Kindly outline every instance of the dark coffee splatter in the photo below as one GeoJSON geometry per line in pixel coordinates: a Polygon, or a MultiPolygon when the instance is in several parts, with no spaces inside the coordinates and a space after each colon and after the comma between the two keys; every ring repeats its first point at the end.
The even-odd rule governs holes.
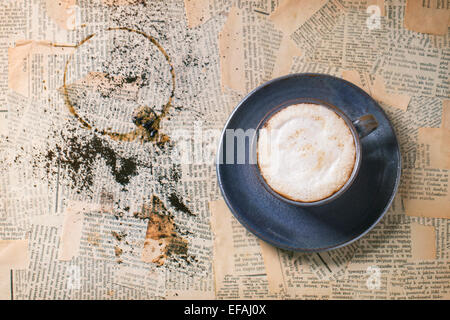
{"type": "Polygon", "coordinates": [[[103,0],[103,3],[108,6],[113,7],[119,7],[125,5],[136,5],[141,4],[145,6],[146,6],[146,4],[145,0],[125,0],[127,1],[121,0],[103,0]]]}
{"type": "Polygon", "coordinates": [[[118,259],[121,255],[122,255],[123,251],[124,250],[117,246],[114,247],[115,255],[118,259]]]}
{"type": "Polygon", "coordinates": [[[154,141],[159,147],[163,147],[165,143],[169,141],[168,137],[160,132],[161,117],[156,114],[153,109],[147,106],[143,106],[134,111],[133,118],[133,122],[140,131],[143,141],[154,141]]]}
{"type": "Polygon", "coordinates": [[[119,240],[119,242],[123,240],[127,235],[127,234],[123,232],[119,232],[111,231],[111,233],[118,242],[119,240]]]}
{"type": "Polygon", "coordinates": [[[180,200],[176,193],[172,193],[169,197],[169,201],[172,206],[178,211],[180,211],[186,213],[190,215],[194,215],[190,209],[180,200]]]}
{"type": "Polygon", "coordinates": [[[135,217],[143,219],[148,219],[148,223],[142,256],[143,261],[154,263],[159,266],[163,265],[168,257],[176,255],[187,259],[188,245],[187,240],[178,235],[173,216],[169,213],[161,200],[156,196],[152,196],[151,203],[148,205],[143,205],[142,210],[133,214],[135,217]]]}
{"type": "Polygon", "coordinates": [[[144,219],[149,219],[152,215],[157,214],[169,215],[169,213],[163,202],[156,196],[152,196],[150,204],[147,204],[143,205],[141,211],[137,212],[133,214],[135,218],[144,219]]]}
{"type": "Polygon", "coordinates": [[[63,136],[65,143],[56,145],[55,150],[48,150],[44,157],[47,159],[46,168],[48,174],[54,174],[51,168],[59,167],[64,169],[69,178],[79,190],[91,190],[94,180],[94,172],[96,163],[101,159],[104,160],[116,182],[125,187],[130,181],[130,179],[138,173],[138,167],[135,159],[118,155],[106,140],[95,135],[81,137],[76,135],[63,136]]]}
{"type": "Polygon", "coordinates": [[[181,178],[180,170],[181,170],[180,166],[174,165],[170,170],[170,178],[173,182],[178,183],[181,178]]]}

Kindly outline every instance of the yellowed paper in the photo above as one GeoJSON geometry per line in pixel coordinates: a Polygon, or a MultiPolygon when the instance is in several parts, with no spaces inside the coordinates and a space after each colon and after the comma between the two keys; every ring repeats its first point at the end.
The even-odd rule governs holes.
{"type": "Polygon", "coordinates": [[[448,129],[450,129],[450,100],[445,100],[443,101],[442,112],[442,117],[441,128],[448,129]]]}
{"type": "Polygon", "coordinates": [[[391,94],[387,92],[385,86],[383,78],[379,75],[375,75],[373,79],[366,73],[360,73],[355,70],[343,70],[342,75],[344,79],[353,83],[361,88],[374,98],[376,100],[393,107],[406,111],[409,103],[411,99],[410,96],[405,95],[401,94],[391,94]]]}
{"type": "Polygon", "coordinates": [[[63,29],[69,30],[73,30],[75,25],[76,12],[75,11],[76,0],[57,0],[59,1],[51,0],[46,0],[46,7],[48,16],[53,19],[58,26],[63,29]]]}
{"type": "Polygon", "coordinates": [[[242,14],[237,7],[231,7],[227,20],[222,30],[219,34],[219,49],[220,59],[221,75],[222,91],[227,87],[243,94],[246,92],[245,84],[244,65],[244,60],[242,26],[242,14]]]}
{"type": "Polygon", "coordinates": [[[379,269],[376,265],[358,264],[354,264],[346,270],[345,276],[340,279],[332,280],[332,288],[340,288],[332,291],[331,299],[346,300],[350,299],[363,300],[384,300],[388,298],[388,289],[389,273],[379,269]]]}
{"type": "Polygon", "coordinates": [[[324,5],[326,4],[327,0],[284,0],[278,7],[270,16],[270,20],[272,20],[279,30],[283,31],[287,35],[289,35],[299,27],[305,23],[308,19],[324,5]]]}
{"type": "Polygon", "coordinates": [[[385,16],[386,14],[386,12],[384,0],[367,0],[367,6],[375,5],[379,7],[380,8],[380,12],[382,16],[385,16]]]}
{"type": "Polygon", "coordinates": [[[210,202],[211,217],[210,221],[214,239],[213,264],[216,298],[223,299],[250,299],[257,298],[264,299],[277,297],[269,292],[266,270],[259,243],[259,239],[248,231],[236,220],[223,200],[218,200],[210,202]]]}
{"type": "Polygon", "coordinates": [[[448,279],[450,267],[450,260],[424,260],[405,263],[399,268],[394,270],[390,273],[389,294],[388,299],[407,299],[418,300],[422,299],[441,300],[446,300],[450,299],[450,288],[448,279]]]}
{"type": "Polygon", "coordinates": [[[411,98],[409,96],[401,94],[391,94],[387,92],[385,86],[383,78],[379,75],[376,75],[374,81],[370,83],[370,89],[372,96],[374,99],[386,104],[400,109],[406,111],[411,98]]]}
{"type": "Polygon", "coordinates": [[[365,91],[370,95],[371,93],[369,85],[369,83],[367,83],[366,77],[362,74],[355,70],[343,70],[342,73],[342,78],[356,85],[365,91]]]}
{"type": "Polygon", "coordinates": [[[436,259],[436,232],[434,226],[428,226],[417,223],[412,223],[411,226],[412,250],[412,260],[427,260],[436,259]]]}
{"type": "Polygon", "coordinates": [[[420,198],[404,199],[405,210],[406,214],[412,216],[424,217],[433,218],[441,218],[450,219],[450,210],[448,209],[450,205],[450,197],[447,193],[443,198],[438,200],[432,199],[428,197],[420,198]]]}
{"type": "Polygon", "coordinates": [[[70,261],[74,257],[78,256],[80,248],[80,243],[82,232],[84,217],[84,213],[95,210],[100,210],[100,205],[88,203],[77,201],[72,201],[68,206],[65,212],[65,216],[63,225],[62,230],[60,246],[58,256],[58,260],[65,261],[70,261]]]}
{"type": "Polygon", "coordinates": [[[261,240],[260,241],[260,245],[263,258],[267,274],[268,284],[269,282],[269,288],[270,292],[274,293],[278,293],[282,291],[287,289],[285,283],[284,283],[282,266],[281,266],[278,254],[279,254],[279,250],[275,247],[261,240]]]}
{"type": "Polygon", "coordinates": [[[402,179],[405,190],[402,195],[404,205],[406,214],[412,216],[439,218],[450,219],[450,188],[448,187],[450,182],[450,130],[448,129],[449,109],[449,100],[444,100],[442,107],[442,115],[441,128],[418,128],[418,135],[416,167],[403,169],[402,179]]]}
{"type": "Polygon", "coordinates": [[[414,216],[436,218],[443,218],[450,219],[450,189],[448,188],[449,182],[449,170],[433,168],[406,168],[402,170],[403,191],[402,195],[405,211],[407,215],[414,216]]]}
{"type": "Polygon", "coordinates": [[[28,234],[30,262],[26,271],[18,271],[0,268],[0,298],[10,299],[12,283],[15,299],[298,299],[449,298],[449,170],[445,168],[445,148],[437,148],[437,141],[448,141],[433,128],[440,123],[442,99],[447,99],[442,108],[442,129],[449,130],[447,36],[428,36],[403,29],[404,2],[398,0],[385,2],[390,15],[382,20],[380,29],[368,30],[366,6],[385,4],[382,0],[236,1],[206,0],[195,1],[97,0],[92,1],[64,1],[60,9],[54,1],[23,1],[0,7],[0,13],[9,27],[3,30],[1,47],[10,55],[3,60],[5,94],[1,95],[0,132],[9,138],[0,137],[0,160],[4,174],[0,207],[0,239],[22,239],[28,234]],[[67,65],[68,85],[86,88],[102,97],[102,103],[71,95],[86,122],[98,114],[108,124],[116,118],[106,106],[118,103],[119,113],[125,117],[116,124],[118,129],[127,129],[135,121],[124,100],[137,106],[163,103],[172,94],[171,69],[176,89],[168,117],[164,118],[162,124],[168,135],[179,129],[190,131],[199,119],[211,129],[220,131],[241,96],[273,76],[296,72],[315,72],[340,76],[342,69],[358,71],[350,75],[356,83],[383,104],[398,136],[402,152],[402,193],[396,197],[395,204],[375,228],[355,243],[336,251],[307,255],[274,248],[258,239],[237,221],[223,201],[207,205],[211,199],[221,198],[213,165],[182,164],[180,171],[165,154],[179,143],[172,138],[170,148],[163,149],[151,142],[143,144],[113,140],[97,131],[84,129],[68,111],[58,88],[62,87],[65,67],[75,45],[56,45],[50,42],[75,43],[98,31],[105,36],[89,38],[89,49],[82,45],[67,65]],[[147,219],[133,215],[153,194],[158,195],[174,218],[170,233],[175,232],[186,241],[175,242],[185,249],[161,259],[160,244],[173,247],[152,238],[147,219]],[[92,164],[81,163],[96,173],[88,177],[83,170],[71,172],[57,156],[72,160],[66,149],[94,135],[102,154],[97,157],[89,142],[83,152],[94,152],[92,164]],[[128,62],[139,55],[150,58],[142,70],[162,77],[144,78],[147,72],[127,73],[128,62]],[[136,176],[130,176],[129,185],[118,183],[116,178],[126,170],[127,158],[136,160],[136,176]],[[167,55],[156,48],[153,53],[136,50],[134,44],[154,38],[167,55]],[[375,266],[380,267],[380,287],[371,289],[367,285],[375,266]],[[76,18],[91,24],[82,34],[69,31],[76,18]],[[111,19],[138,30],[109,30],[111,19]],[[92,190],[79,190],[79,181],[92,183],[92,190]],[[114,59],[102,59],[110,50],[115,52],[114,59]],[[413,97],[410,101],[399,99],[399,93],[413,97]],[[143,247],[151,258],[142,260],[143,247]],[[154,259],[166,262],[161,266],[152,263],[154,259]],[[370,77],[370,73],[381,74],[384,78],[370,77]],[[47,157],[49,150],[54,153],[50,162],[47,157]],[[43,178],[34,178],[43,169],[43,178]],[[148,93],[154,100],[142,99],[148,93]],[[86,109],[84,102],[94,102],[86,109]],[[433,248],[433,231],[437,242],[433,248]]]}
{"type": "Polygon", "coordinates": [[[1,267],[0,268],[0,300],[11,300],[11,271],[9,268],[1,267]]]}
{"type": "Polygon", "coordinates": [[[305,254],[290,252],[278,249],[263,241],[260,241],[261,250],[264,260],[269,286],[269,291],[274,294],[285,296],[291,299],[329,299],[332,295],[332,289],[330,281],[321,281],[310,267],[309,260],[304,257],[312,254],[309,253],[305,254]]]}
{"type": "Polygon", "coordinates": [[[36,216],[31,219],[31,223],[35,225],[39,225],[50,226],[59,227],[63,225],[65,217],[62,215],[43,215],[41,216],[36,216]]]}
{"type": "Polygon", "coordinates": [[[234,268],[232,252],[233,252],[231,219],[230,214],[224,201],[214,201],[210,202],[211,218],[210,222],[211,224],[211,228],[214,234],[214,263],[213,263],[215,282],[215,287],[216,293],[222,287],[225,276],[228,275],[233,274],[234,268]]]}
{"type": "Polygon", "coordinates": [[[418,32],[439,35],[443,35],[447,34],[450,20],[450,9],[446,1],[433,1],[411,0],[407,0],[404,21],[404,25],[407,29],[418,32]]]}
{"type": "Polygon", "coordinates": [[[0,240],[0,268],[19,269],[27,269],[29,263],[28,246],[29,240],[0,240]]]}
{"type": "MultiPolygon", "coordinates": [[[[16,43],[16,46],[8,49],[8,82],[9,88],[26,97],[30,97],[32,84],[31,82],[32,64],[33,55],[40,54],[44,56],[45,61],[47,61],[49,55],[71,53],[74,49],[73,45],[56,44],[46,41],[41,41],[25,40],[16,43]]],[[[43,81],[48,80],[48,70],[44,69],[41,76],[43,80],[39,85],[41,86],[40,90],[45,91],[45,84],[43,81]]]]}
{"type": "Polygon", "coordinates": [[[443,128],[419,128],[418,135],[418,143],[423,145],[424,147],[427,161],[426,162],[427,167],[435,168],[444,169],[450,170],[450,130],[443,128]]]}
{"type": "Polygon", "coordinates": [[[275,63],[272,76],[274,78],[285,75],[290,73],[291,65],[292,67],[294,57],[302,55],[301,51],[290,38],[290,37],[285,34],[281,42],[279,51],[278,52],[275,63]]]}
{"type": "Polygon", "coordinates": [[[8,133],[8,121],[7,110],[3,111],[5,112],[0,112],[0,136],[3,135],[5,135],[5,137],[8,133]]]}
{"type": "Polygon", "coordinates": [[[184,0],[185,10],[189,28],[193,28],[205,22],[211,18],[211,14],[209,8],[210,3],[211,5],[211,0],[184,0]]]}

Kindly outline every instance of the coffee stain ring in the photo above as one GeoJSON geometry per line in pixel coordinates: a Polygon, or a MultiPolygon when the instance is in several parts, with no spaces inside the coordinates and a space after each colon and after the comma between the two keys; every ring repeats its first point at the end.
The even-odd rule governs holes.
{"type": "Polygon", "coordinates": [[[112,28],[107,28],[106,31],[113,31],[122,30],[138,34],[143,36],[159,49],[158,50],[162,53],[170,67],[170,71],[172,80],[172,89],[167,103],[163,106],[161,114],[153,120],[152,127],[157,133],[153,135],[149,135],[143,125],[137,125],[136,129],[127,133],[119,133],[106,130],[98,130],[92,125],[78,114],[73,103],[70,101],[67,84],[67,77],[68,67],[77,49],[94,37],[96,33],[89,35],[74,46],[75,50],[68,59],[65,66],[63,84],[63,91],[65,103],[70,113],[87,129],[94,129],[95,132],[108,136],[114,140],[125,141],[133,141],[140,136],[144,140],[145,138],[162,143],[166,142],[168,140],[167,136],[159,133],[160,122],[162,118],[166,117],[171,106],[175,90],[175,72],[170,58],[164,49],[155,38],[141,31],[125,27],[114,27],[112,28]]]}

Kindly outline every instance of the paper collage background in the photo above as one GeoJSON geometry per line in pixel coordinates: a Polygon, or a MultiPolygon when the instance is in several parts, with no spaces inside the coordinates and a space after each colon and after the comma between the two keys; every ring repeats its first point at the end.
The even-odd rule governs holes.
{"type": "Polygon", "coordinates": [[[387,0],[260,0],[256,1],[194,0],[151,1],[147,0],[19,0],[0,3],[1,94],[0,98],[0,299],[238,299],[266,298],[277,299],[369,299],[450,299],[450,194],[448,186],[450,165],[450,138],[449,25],[450,9],[445,1],[387,0]],[[274,77],[296,72],[317,72],[335,75],[357,84],[379,102],[394,125],[401,147],[403,168],[399,192],[387,214],[374,230],[348,247],[321,254],[307,255],[276,249],[249,234],[232,216],[221,197],[216,180],[214,158],[219,133],[235,105],[254,87],[274,77]],[[195,161],[177,161],[187,149],[195,161]]]}

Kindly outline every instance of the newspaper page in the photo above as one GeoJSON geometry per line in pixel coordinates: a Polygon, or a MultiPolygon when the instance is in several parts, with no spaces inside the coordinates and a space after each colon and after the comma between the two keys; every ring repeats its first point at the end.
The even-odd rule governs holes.
{"type": "MultiPolygon", "coordinates": [[[[1,2],[0,46],[2,75],[0,89],[0,299],[310,299],[399,298],[449,299],[448,171],[449,90],[448,73],[449,29],[418,30],[417,16],[410,13],[416,1],[387,0],[383,1],[344,0],[304,1],[276,0],[242,1],[204,0],[139,1],[81,0],[75,1],[22,0],[1,2]],[[379,102],[393,124],[401,145],[403,175],[399,192],[385,218],[366,237],[340,250],[316,254],[304,254],[276,249],[254,237],[231,215],[221,196],[216,177],[215,159],[220,133],[230,113],[246,93],[273,77],[298,72],[318,72],[342,77],[362,87],[379,102]]],[[[421,10],[429,21],[444,21],[446,11],[432,2],[421,10]]]]}

